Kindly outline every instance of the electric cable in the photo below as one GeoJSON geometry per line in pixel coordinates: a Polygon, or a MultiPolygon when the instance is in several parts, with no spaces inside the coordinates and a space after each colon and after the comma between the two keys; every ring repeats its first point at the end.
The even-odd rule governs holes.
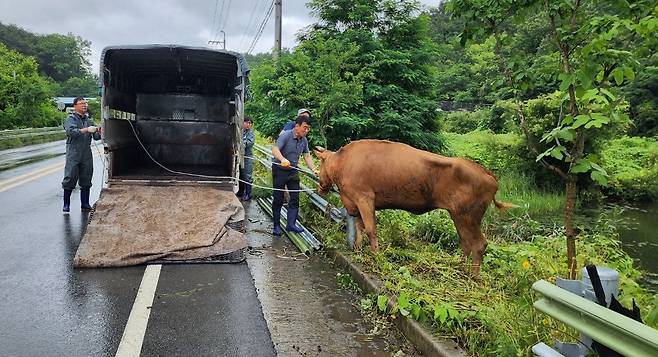
{"type": "Polygon", "coordinates": [[[267,23],[268,22],[274,8],[274,1],[272,1],[265,18],[264,19],[260,26],[258,31],[251,44],[247,52],[247,54],[251,54],[257,43],[258,42],[267,23]]]}

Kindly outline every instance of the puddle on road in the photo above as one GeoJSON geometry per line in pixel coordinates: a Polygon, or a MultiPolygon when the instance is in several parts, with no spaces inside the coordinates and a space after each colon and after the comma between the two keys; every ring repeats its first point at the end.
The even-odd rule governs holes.
{"type": "Polygon", "coordinates": [[[274,237],[268,233],[272,230],[271,220],[261,209],[255,201],[245,205],[247,217],[247,238],[252,250],[247,259],[273,342],[279,355],[328,356],[369,356],[418,355],[403,337],[398,336],[396,330],[392,328],[380,334],[371,334],[374,328],[373,323],[362,316],[359,310],[360,297],[349,291],[339,289],[336,278],[338,271],[327,258],[314,254],[307,259],[303,256],[296,256],[301,259],[284,259],[298,252],[286,237],[274,237]]]}

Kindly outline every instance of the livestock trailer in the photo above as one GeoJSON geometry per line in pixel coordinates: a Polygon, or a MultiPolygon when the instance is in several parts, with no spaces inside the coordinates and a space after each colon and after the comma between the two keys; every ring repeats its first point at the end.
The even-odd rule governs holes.
{"type": "Polygon", "coordinates": [[[107,187],[102,190],[74,259],[75,267],[114,267],[148,263],[238,262],[243,260],[247,242],[237,226],[244,220],[244,209],[234,194],[244,154],[242,142],[243,109],[248,85],[248,68],[242,56],[236,53],[206,48],[169,45],[146,45],[142,46],[117,46],[104,48],[101,58],[102,121],[107,187]]]}
{"type": "Polygon", "coordinates": [[[108,46],[102,51],[100,80],[102,93],[103,138],[107,161],[107,184],[143,184],[152,185],[175,184],[207,184],[237,187],[237,181],[230,179],[239,177],[239,167],[243,164],[242,129],[244,104],[248,87],[248,67],[242,55],[230,51],[175,45],[108,46]]]}

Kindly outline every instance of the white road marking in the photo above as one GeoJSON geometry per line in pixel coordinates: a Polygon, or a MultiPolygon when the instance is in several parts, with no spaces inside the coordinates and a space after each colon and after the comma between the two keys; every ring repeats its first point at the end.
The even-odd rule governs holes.
{"type": "MultiPolygon", "coordinates": [[[[52,165],[33,171],[8,179],[0,182],[0,192],[3,192],[13,188],[43,177],[62,170],[65,165],[65,160],[52,165]]],[[[100,155],[96,153],[93,153],[93,158],[100,155]]]]}
{"type": "Polygon", "coordinates": [[[161,265],[147,265],[136,297],[122,337],[116,355],[118,357],[139,356],[144,338],[156,289],[158,282],[161,269],[161,265]]]}

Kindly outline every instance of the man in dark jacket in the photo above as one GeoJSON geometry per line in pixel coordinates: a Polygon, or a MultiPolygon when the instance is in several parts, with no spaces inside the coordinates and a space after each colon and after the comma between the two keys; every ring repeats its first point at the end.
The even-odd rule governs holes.
{"type": "Polygon", "coordinates": [[[251,200],[252,186],[253,158],[253,148],[255,141],[255,135],[253,129],[253,123],[251,118],[245,115],[243,126],[243,142],[245,150],[244,153],[244,166],[240,171],[240,176],[239,189],[237,194],[243,201],[247,201],[251,200]]]}
{"type": "Polygon", "coordinates": [[[84,211],[92,210],[89,203],[90,187],[92,186],[93,166],[93,159],[90,145],[92,137],[95,140],[101,140],[101,128],[94,126],[87,112],[87,104],[85,99],[81,97],[76,97],[73,102],[75,111],[64,121],[64,128],[66,132],[67,139],[66,144],[66,159],[64,177],[62,184],[64,191],[64,199],[63,212],[67,214],[70,210],[70,200],[72,192],[78,182],[80,186],[81,209],[84,211]]]}

